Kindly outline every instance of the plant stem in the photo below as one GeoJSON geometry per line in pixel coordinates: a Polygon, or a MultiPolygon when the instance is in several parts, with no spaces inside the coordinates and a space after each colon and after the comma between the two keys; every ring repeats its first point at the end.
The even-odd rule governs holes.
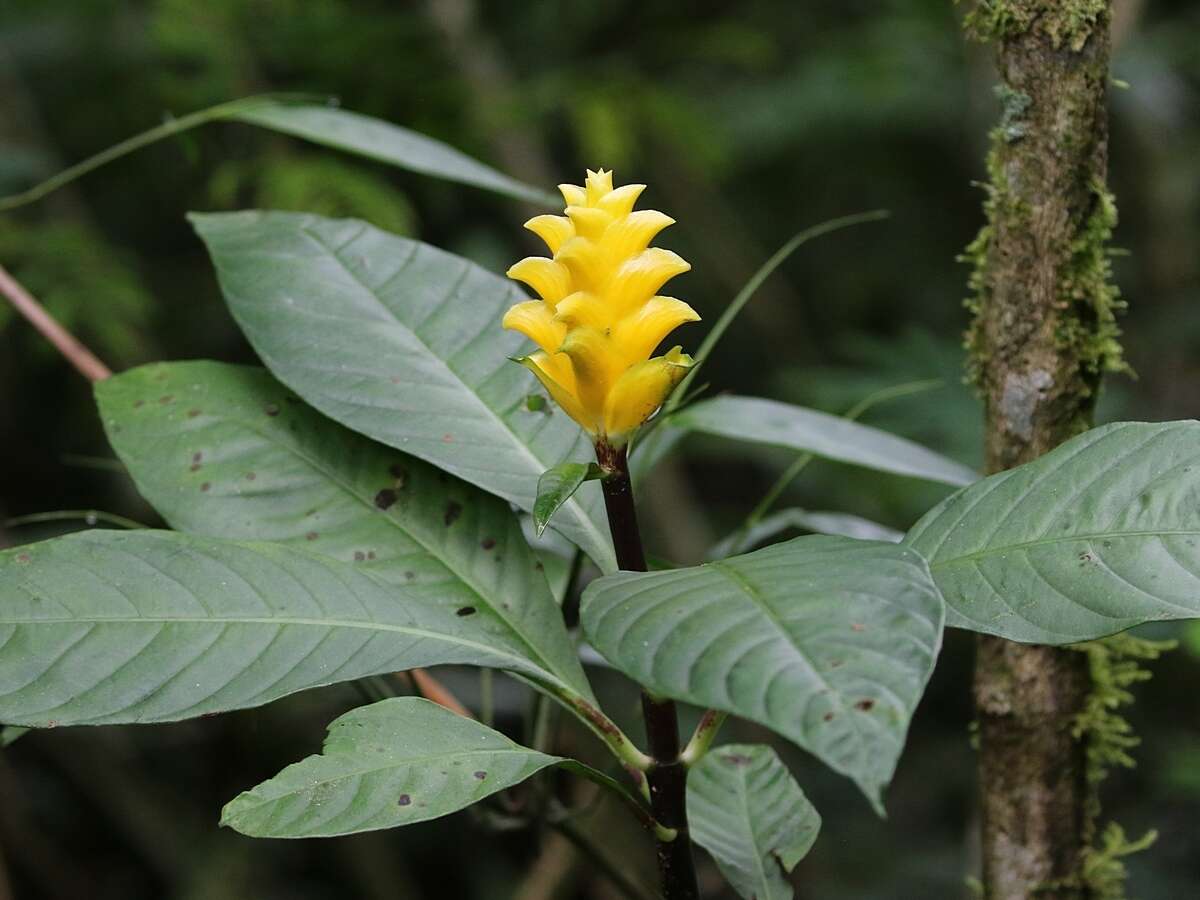
{"type": "MultiPolygon", "coordinates": [[[[667,900],[698,900],[699,895],[686,814],[686,767],[681,759],[677,712],[673,701],[655,696],[643,689],[642,709],[653,765],[646,774],[650,792],[651,809],[657,822],[678,832],[671,841],[656,836],[656,849],[663,897],[667,900]]],[[[603,441],[596,444],[597,460],[606,474],[601,482],[618,565],[622,570],[644,572],[647,567],[637,519],[625,446],[617,449],[603,441]]]]}
{"type": "Polygon", "coordinates": [[[727,717],[727,713],[709,708],[703,715],[686,747],[680,756],[686,766],[691,767],[701,760],[710,748],[727,717]]]}
{"type": "Polygon", "coordinates": [[[49,314],[33,296],[4,269],[0,266],[0,293],[7,298],[17,311],[23,315],[43,337],[47,339],[84,377],[93,382],[101,381],[111,376],[111,370],[49,314]]]}

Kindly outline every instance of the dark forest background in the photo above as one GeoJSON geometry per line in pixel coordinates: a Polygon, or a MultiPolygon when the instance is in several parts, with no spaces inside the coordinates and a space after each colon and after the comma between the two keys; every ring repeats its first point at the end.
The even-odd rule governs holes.
{"type": "MultiPolygon", "coordinates": [[[[619,180],[649,183],[645,202],[679,220],[660,240],[694,264],[674,288],[710,322],[767,255],[799,229],[850,212],[887,207],[892,219],[840,232],[803,248],[766,284],[718,349],[706,376],[715,386],[841,412],[880,387],[939,378],[941,388],[875,407],[864,419],[974,465],[980,460],[980,407],[962,378],[966,267],[955,260],[979,228],[987,134],[999,115],[989,51],[965,42],[951,0],[524,2],[517,0],[0,0],[0,194],[10,193],[168,117],[265,90],[336,96],[344,106],[430,134],[537,185],[581,180],[584,167],[613,167],[619,180]]],[[[605,881],[558,838],[526,830],[496,835],[472,812],[409,829],[320,842],[256,842],[216,826],[222,803],[318,747],[327,721],[363,699],[343,685],[253,710],[174,726],[74,729],[28,735],[0,754],[0,900],[520,898],[612,898],[605,881]]],[[[0,215],[0,261],[115,370],[162,358],[251,361],[184,212],[256,206],[354,216],[463,254],[499,272],[533,249],[520,204],[235,124],[210,124],[104,168],[30,208],[0,215]]],[[[1115,276],[1129,305],[1123,340],[1136,377],[1109,381],[1101,420],[1200,417],[1200,4],[1186,0],[1116,0],[1110,179],[1120,207],[1115,276]]],[[[853,786],[795,749],[780,749],[826,820],[820,840],[797,872],[798,897],[875,900],[972,897],[975,811],[969,685],[972,640],[952,631],[888,797],[889,820],[877,820],[853,786]]],[[[5,306],[0,305],[0,547],[35,540],[86,522],[30,523],[19,518],[48,511],[98,509],[157,524],[107,449],[87,384],[5,306]]],[[[1197,896],[1200,874],[1200,624],[1146,629],[1148,636],[1179,638],[1181,647],[1157,662],[1129,717],[1144,740],[1137,769],[1115,773],[1105,789],[1105,813],[1135,835],[1157,827],[1159,843],[1129,860],[1133,898],[1167,900],[1197,896]]],[[[746,514],[789,461],[788,455],[695,438],[656,476],[644,505],[653,551],[691,564],[746,514]]],[[[903,529],[944,493],[934,486],[817,462],[789,489],[785,504],[851,512],[903,529]]],[[[649,844],[608,804],[580,817],[646,883],[653,878],[649,844]]],[[[634,694],[614,675],[598,675],[602,691],[634,730],[634,694]]],[[[525,712],[525,697],[509,682],[498,695],[510,730],[525,712]]],[[[474,674],[447,671],[445,678],[468,701],[476,689],[474,674]]],[[[753,726],[732,725],[724,739],[768,737],[753,726]]]]}

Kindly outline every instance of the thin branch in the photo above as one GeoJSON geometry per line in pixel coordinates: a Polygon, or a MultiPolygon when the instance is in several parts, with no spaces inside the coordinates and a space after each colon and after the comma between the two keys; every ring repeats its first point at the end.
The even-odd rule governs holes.
{"type": "Polygon", "coordinates": [[[111,376],[112,371],[86,347],[54,319],[29,292],[14,279],[4,268],[0,265],[0,291],[33,326],[44,337],[74,366],[79,373],[92,382],[102,381],[111,376]]]}
{"type": "Polygon", "coordinates": [[[419,692],[426,698],[466,718],[475,718],[470,711],[454,694],[432,675],[422,669],[416,668],[408,671],[419,692]]]}

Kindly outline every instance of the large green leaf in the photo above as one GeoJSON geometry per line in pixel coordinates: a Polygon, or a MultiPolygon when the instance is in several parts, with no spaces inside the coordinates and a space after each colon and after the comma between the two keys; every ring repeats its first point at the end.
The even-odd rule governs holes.
{"type": "Polygon", "coordinates": [[[556,196],[517,180],[494,169],[442,142],[386,121],[327,105],[284,103],[244,105],[230,116],[235,119],[378,160],[423,174],[475,186],[544,206],[558,206],[560,200],[556,196]]]}
{"type": "Polygon", "coordinates": [[[412,458],[364,438],[317,414],[261,369],[201,361],[148,365],[97,383],[96,395],[110,441],[143,494],[175,529],[194,534],[243,540],[266,540],[299,546],[355,565],[404,590],[404,600],[450,611],[487,610],[536,661],[578,692],[591,696],[556,602],[510,508],[504,502],[412,458]]]}
{"type": "Polygon", "coordinates": [[[669,422],[677,427],[738,440],[771,445],[809,453],[832,460],[957,486],[972,484],[979,476],[967,467],[903,438],[844,418],[797,406],[760,398],[733,396],[719,396],[692,405],[671,416],[669,422]]]}
{"type": "Polygon", "coordinates": [[[909,721],[932,670],[940,643],[944,607],[921,556],[900,545],[809,535],[752,553],[691,568],[649,573],[619,573],[594,581],[583,594],[582,623],[590,644],[620,670],[656,693],[739,715],[764,724],[817,755],[829,765],[855,779],[876,806],[900,754],[909,721]]]}
{"type": "Polygon", "coordinates": [[[922,518],[905,539],[907,544],[925,556],[948,605],[948,624],[1026,642],[1061,644],[1096,638],[1148,621],[1200,617],[1200,422],[1117,423],[1086,432],[1033,462],[990,477],[948,498],[922,518]]]}
{"type": "Polygon", "coordinates": [[[541,205],[558,207],[559,198],[506,175],[437,140],[390,123],[328,105],[319,105],[287,95],[263,95],[239,99],[173,118],[110,147],[17,194],[0,197],[0,210],[12,209],[34,201],[111,162],[144,147],[205,124],[223,120],[236,120],[295,136],[437,178],[471,185],[541,205]]]}
{"type": "MultiPolygon", "coordinates": [[[[238,322],[272,373],[323,413],[359,432],[427,461],[531,511],[540,475],[563,460],[590,461],[593,449],[579,427],[550,403],[531,410],[525,400],[536,387],[530,374],[506,358],[522,351],[525,338],[499,327],[505,309],[525,297],[514,284],[437,248],[388,234],[356,220],[332,220],[305,214],[248,212],[191,217],[215,262],[224,294],[238,322]]],[[[607,572],[616,567],[598,485],[585,485],[557,511],[553,525],[583,548],[607,572]]]]}
{"type": "Polygon", "coordinates": [[[300,549],[269,543],[242,543],[150,530],[119,532],[97,530],[0,551],[0,721],[27,726],[171,721],[225,710],[255,706],[302,689],[419,666],[454,663],[504,668],[557,689],[558,679],[537,662],[530,648],[490,609],[454,610],[407,597],[404,590],[352,564],[300,549]]]}
{"type": "Polygon", "coordinates": [[[514,785],[562,759],[520,746],[495,730],[420,698],[393,698],[353,710],[332,722],[321,753],[289,766],[276,776],[232,800],[224,809],[221,823],[249,836],[280,838],[328,837],[412,824],[452,813],[514,785]]]}
{"type": "Polygon", "coordinates": [[[795,895],[783,873],[790,873],[811,848],[819,832],[822,819],[771,747],[760,745],[728,745],[711,750],[689,774],[687,784],[687,806],[692,838],[712,854],[723,874],[745,900],[790,900],[795,895]]]}

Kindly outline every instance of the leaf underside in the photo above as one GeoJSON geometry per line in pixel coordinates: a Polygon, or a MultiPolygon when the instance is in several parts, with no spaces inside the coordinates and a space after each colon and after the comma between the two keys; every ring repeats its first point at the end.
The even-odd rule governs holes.
{"type": "Polygon", "coordinates": [[[321,754],[308,757],[225,805],[221,823],[252,837],[289,838],[329,837],[412,824],[453,813],[526,779],[562,759],[522,747],[492,729],[420,698],[391,698],[347,713],[331,723],[321,754]]]}
{"type": "Polygon", "coordinates": [[[1111,634],[1147,621],[1200,617],[1200,422],[1118,423],[1088,431],[1031,463],[989,477],[946,499],[918,522],[904,542],[928,558],[931,572],[948,603],[947,624],[1026,642],[1066,644],[1111,634]]]}
{"type": "Polygon", "coordinates": [[[420,666],[457,663],[504,668],[551,686],[559,681],[530,657],[530,648],[488,609],[466,617],[436,605],[406,601],[404,590],[352,565],[314,553],[276,544],[227,541],[152,530],[120,532],[95,530],[0,552],[0,722],[31,726],[172,721],[217,712],[260,705],[298,690],[420,666]]]}
{"type": "Polygon", "coordinates": [[[745,900],[792,900],[793,890],[785,877],[810,850],[819,833],[822,819],[771,747],[763,745],[727,745],[710,750],[689,773],[687,784],[687,808],[692,838],[713,856],[724,876],[745,900]]]}
{"type": "Polygon", "coordinates": [[[613,665],[654,692],[699,705],[723,710],[766,725],[854,779],[878,808],[881,789],[891,778],[912,714],[932,670],[940,644],[943,606],[921,556],[899,545],[809,535],[748,554],[691,568],[649,573],[622,573],[598,579],[584,592],[581,621],[590,644],[613,665]]]}
{"type": "Polygon", "coordinates": [[[539,562],[527,546],[518,521],[507,504],[423,462],[360,436],[319,415],[262,369],[199,361],[148,365],[97,383],[97,400],[110,441],[143,494],[176,530],[207,537],[276,542],[340,560],[401,589],[405,603],[416,603],[467,618],[483,613],[504,626],[511,639],[526,645],[529,656],[585,697],[592,696],[539,562]]]}

